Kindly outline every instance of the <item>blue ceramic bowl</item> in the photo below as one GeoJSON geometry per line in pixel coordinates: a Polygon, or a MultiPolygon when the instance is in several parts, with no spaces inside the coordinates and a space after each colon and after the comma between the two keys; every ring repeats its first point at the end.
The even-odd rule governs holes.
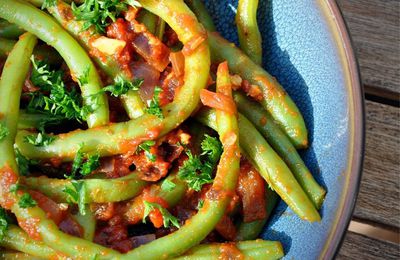
{"type": "MultiPolygon", "coordinates": [[[[356,62],[347,31],[339,10],[334,0],[317,1],[313,0],[260,0],[259,5],[258,20],[263,40],[263,66],[277,78],[297,104],[303,114],[310,133],[311,147],[301,153],[306,163],[319,183],[327,189],[327,195],[321,211],[322,222],[311,224],[301,220],[281,201],[260,237],[270,240],[279,240],[283,244],[287,259],[332,259],[339,247],[351,218],[359,186],[362,165],[364,137],[364,124],[363,95],[356,62]]],[[[234,17],[236,12],[237,0],[208,0],[206,4],[215,21],[218,30],[226,38],[236,43],[238,42],[234,17]]]]}

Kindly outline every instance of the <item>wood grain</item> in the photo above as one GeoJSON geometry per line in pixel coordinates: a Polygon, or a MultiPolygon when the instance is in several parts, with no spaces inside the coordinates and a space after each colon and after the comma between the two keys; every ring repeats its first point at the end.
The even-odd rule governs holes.
{"type": "Polygon", "coordinates": [[[400,259],[399,246],[396,244],[382,241],[371,238],[366,237],[352,232],[348,232],[336,259],[354,259],[358,260],[361,259],[365,260],[374,259],[400,259]]]}
{"type": "Polygon", "coordinates": [[[400,226],[400,206],[399,181],[400,183],[399,166],[400,151],[399,132],[399,108],[373,102],[366,100],[366,148],[363,177],[354,215],[357,219],[363,219],[369,222],[375,222],[398,229],[400,226]]]}
{"type": "MultiPolygon", "coordinates": [[[[361,75],[365,85],[379,87],[383,90],[388,90],[396,93],[400,93],[400,29],[399,31],[400,21],[399,17],[400,9],[400,1],[396,0],[336,0],[342,11],[350,31],[354,44],[355,51],[360,65],[361,75]]],[[[398,99],[398,94],[392,98],[398,99]]]]}

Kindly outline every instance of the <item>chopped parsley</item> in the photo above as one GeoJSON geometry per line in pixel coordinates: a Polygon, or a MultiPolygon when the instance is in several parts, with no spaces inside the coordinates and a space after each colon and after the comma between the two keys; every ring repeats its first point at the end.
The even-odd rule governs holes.
{"type": "Polygon", "coordinates": [[[16,184],[12,184],[9,189],[9,192],[15,193],[19,190],[24,189],[25,187],[19,183],[14,183],[16,184]]]}
{"type": "Polygon", "coordinates": [[[46,146],[53,142],[56,138],[53,136],[51,136],[41,132],[40,132],[36,135],[28,135],[24,137],[24,142],[32,144],[39,147],[46,146]]]}
{"type": "Polygon", "coordinates": [[[31,97],[29,104],[28,102],[27,111],[29,113],[40,113],[58,117],[58,119],[62,118],[64,119],[81,121],[86,120],[87,116],[94,110],[96,105],[89,106],[83,104],[81,95],[73,88],[69,91],[66,87],[62,79],[63,73],[61,70],[51,70],[49,65],[43,61],[37,60],[36,61],[32,55],[31,61],[32,60],[33,67],[30,79],[34,85],[40,89],[40,91],[31,92],[27,94],[31,97]],[[47,92],[50,94],[46,95],[42,92],[47,92]]]}
{"type": "Polygon", "coordinates": [[[69,179],[77,179],[88,175],[98,168],[100,165],[100,161],[99,163],[100,156],[98,153],[90,155],[86,155],[86,154],[82,152],[82,145],[77,152],[73,160],[71,174],[65,177],[69,179]]]}
{"type": "Polygon", "coordinates": [[[19,173],[24,176],[27,176],[29,172],[29,166],[32,165],[36,165],[39,163],[35,160],[27,159],[27,158],[23,156],[17,148],[15,150],[16,161],[19,169],[19,173]]]}
{"type": "Polygon", "coordinates": [[[86,187],[84,182],[72,180],[71,182],[72,186],[66,186],[62,191],[68,195],[67,200],[68,203],[73,203],[78,204],[79,211],[81,215],[86,215],[86,187]]]}
{"type": "Polygon", "coordinates": [[[196,191],[200,191],[204,184],[212,183],[212,174],[215,167],[222,153],[222,146],[218,139],[207,135],[205,137],[201,144],[202,152],[200,156],[193,155],[190,150],[186,151],[188,158],[183,164],[180,168],[178,172],[178,177],[183,180],[187,182],[190,188],[196,191]]]}
{"type": "Polygon", "coordinates": [[[56,0],[44,0],[41,7],[42,10],[56,5],[56,0]]]}
{"type": "Polygon", "coordinates": [[[84,22],[82,31],[89,29],[92,25],[97,33],[105,33],[105,28],[109,25],[111,21],[115,22],[116,18],[119,14],[127,9],[127,5],[124,1],[116,0],[85,0],[84,3],[77,7],[73,1],[71,5],[72,11],[75,16],[77,20],[84,22]]]}
{"type": "Polygon", "coordinates": [[[170,214],[169,211],[164,208],[160,205],[156,203],[152,203],[150,202],[144,201],[144,205],[145,207],[144,211],[143,222],[146,223],[146,218],[153,210],[158,209],[162,215],[163,217],[163,223],[164,227],[168,228],[170,225],[171,224],[176,227],[179,228],[180,228],[180,226],[177,218],[170,214]]]}
{"type": "Polygon", "coordinates": [[[204,200],[202,199],[201,198],[198,202],[197,209],[200,210],[204,205],[204,200]]]}
{"type": "Polygon", "coordinates": [[[168,179],[165,179],[162,184],[161,187],[162,190],[167,191],[171,191],[175,189],[176,185],[176,184],[168,179]]]}
{"type": "Polygon", "coordinates": [[[29,193],[24,193],[21,197],[19,201],[18,200],[18,205],[22,208],[28,208],[33,207],[37,205],[37,202],[33,199],[29,193]]]}
{"type": "Polygon", "coordinates": [[[109,93],[113,96],[118,97],[125,94],[129,91],[131,90],[135,91],[139,90],[141,86],[143,83],[143,79],[135,79],[133,82],[129,80],[127,80],[120,76],[117,76],[113,85],[110,85],[103,88],[103,91],[111,92],[109,93]]]}
{"type": "Polygon", "coordinates": [[[156,143],[156,142],[152,140],[148,140],[141,143],[138,147],[136,151],[136,153],[138,153],[142,151],[144,151],[147,158],[148,159],[153,162],[155,162],[157,157],[157,156],[151,153],[150,151],[151,147],[155,145],[156,143]]]}
{"type": "Polygon", "coordinates": [[[1,141],[9,134],[9,130],[8,129],[4,123],[0,123],[0,141],[1,141]]]}
{"type": "Polygon", "coordinates": [[[89,80],[89,76],[90,70],[89,64],[85,69],[83,75],[81,75],[78,79],[79,85],[82,86],[86,84],[88,84],[89,80]]]}
{"type": "Polygon", "coordinates": [[[6,211],[1,206],[0,208],[0,242],[2,241],[5,235],[9,225],[9,220],[6,211]]]}
{"type": "Polygon", "coordinates": [[[152,99],[148,101],[148,107],[146,108],[146,112],[150,114],[154,115],[162,119],[164,118],[161,107],[160,108],[159,97],[160,94],[163,90],[159,87],[155,87],[153,97],[152,99]]]}

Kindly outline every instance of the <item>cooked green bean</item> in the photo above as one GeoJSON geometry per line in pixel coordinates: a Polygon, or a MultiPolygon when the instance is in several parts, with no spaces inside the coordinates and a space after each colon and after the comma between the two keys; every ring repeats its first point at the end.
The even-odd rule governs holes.
{"type": "MultiPolygon", "coordinates": [[[[87,196],[85,201],[88,203],[104,203],[109,202],[122,201],[133,197],[140,193],[147,183],[139,178],[135,173],[128,174],[130,175],[115,179],[87,179],[79,180],[85,183],[86,192],[87,196]]],[[[68,195],[63,191],[65,188],[72,187],[71,180],[65,179],[53,179],[45,176],[35,177],[20,178],[29,187],[39,191],[58,202],[67,202],[68,195]]]]}
{"type": "MultiPolygon", "coordinates": [[[[90,47],[90,40],[100,37],[100,34],[98,33],[92,28],[84,30],[84,22],[75,20],[70,5],[69,5],[62,1],[57,1],[57,4],[47,8],[48,10],[65,29],[74,37],[75,37],[86,50],[89,51],[94,47],[90,47]],[[84,33],[81,31],[87,31],[84,33]]],[[[121,69],[118,60],[112,55],[107,55],[103,57],[93,57],[93,59],[96,63],[107,75],[113,79],[120,77],[128,80],[132,80],[131,73],[121,69]]],[[[142,101],[137,91],[130,90],[128,93],[121,96],[124,107],[130,118],[136,118],[140,116],[144,113],[145,106],[142,101]]]]}
{"type": "Polygon", "coordinates": [[[54,250],[43,243],[44,242],[34,240],[28,236],[26,232],[25,232],[20,228],[14,225],[10,225],[5,235],[4,239],[0,241],[0,246],[2,246],[29,254],[33,256],[56,259],[61,258],[61,254],[59,257],[54,250]]]}
{"type": "Polygon", "coordinates": [[[281,259],[284,255],[283,249],[281,243],[276,241],[268,241],[257,239],[258,240],[240,242],[227,244],[224,243],[220,244],[216,243],[199,245],[191,249],[183,255],[174,259],[187,260],[194,260],[223,259],[231,255],[229,253],[236,252],[232,250],[239,250],[244,257],[243,259],[281,259]]]}
{"type": "Polygon", "coordinates": [[[324,201],[325,191],[315,180],[293,145],[288,138],[275,123],[273,119],[268,112],[261,108],[260,108],[258,104],[249,100],[242,94],[238,92],[234,94],[234,98],[240,112],[249,119],[268,142],[285,162],[288,166],[301,186],[318,210],[324,201]]]}
{"type": "MultiPolygon", "coordinates": [[[[0,142],[0,150],[3,154],[0,158],[0,205],[4,208],[9,209],[17,216],[18,222],[21,226],[29,227],[30,235],[43,240],[44,243],[61,252],[79,257],[89,258],[95,255],[92,251],[102,254],[108,254],[109,256],[118,255],[115,251],[108,249],[85,240],[68,235],[60,231],[53,221],[47,218],[46,213],[39,206],[23,207],[18,202],[25,193],[21,191],[13,193],[10,190],[12,184],[16,184],[18,180],[18,168],[16,164],[13,144],[17,126],[17,120],[19,111],[20,97],[22,86],[29,68],[30,58],[37,39],[33,34],[25,33],[20,39],[10,53],[5,64],[0,81],[0,95],[9,97],[0,103],[0,112],[2,116],[0,119],[0,123],[7,128],[8,133],[0,142]],[[77,247],[70,245],[80,245],[77,247]]],[[[3,7],[4,9],[3,1],[0,1],[0,14],[3,7]]]]}
{"type": "Polygon", "coordinates": [[[156,27],[155,35],[161,40],[163,39],[163,37],[165,30],[166,23],[165,22],[163,19],[159,18],[158,21],[158,23],[156,27]]]}
{"type": "Polygon", "coordinates": [[[84,239],[92,242],[95,234],[96,224],[96,220],[95,215],[90,209],[90,207],[87,203],[85,206],[85,215],[80,214],[79,210],[76,215],[73,215],[73,217],[83,229],[83,237],[84,239]]]}
{"type": "Polygon", "coordinates": [[[219,62],[224,60],[228,61],[231,71],[238,74],[251,83],[260,87],[263,95],[263,99],[261,103],[265,109],[269,111],[273,117],[288,136],[296,148],[304,148],[308,146],[307,130],[302,116],[296,105],[275,78],[252,61],[241,51],[216,33],[209,33],[209,41],[212,59],[215,62],[219,62]]]}
{"type": "Polygon", "coordinates": [[[258,28],[257,19],[258,0],[239,0],[235,19],[237,25],[240,47],[248,56],[255,64],[261,65],[262,61],[262,40],[260,32],[258,28]]]}
{"type": "Polygon", "coordinates": [[[186,2],[190,9],[194,12],[196,16],[202,24],[207,30],[212,32],[216,30],[214,23],[206,8],[202,2],[202,0],[187,0],[184,2],[186,2]]]}
{"type": "Polygon", "coordinates": [[[140,22],[146,26],[147,30],[153,34],[157,33],[156,32],[156,29],[158,17],[150,12],[149,12],[146,10],[142,10],[139,15],[138,20],[140,22]]]}
{"type": "Polygon", "coordinates": [[[17,25],[13,24],[10,23],[5,20],[0,20],[0,37],[10,39],[14,39],[14,40],[18,39],[18,37],[24,33],[24,30],[23,30],[19,27],[17,25]]]}
{"type": "Polygon", "coordinates": [[[28,254],[22,253],[18,253],[14,252],[4,251],[5,252],[0,252],[0,259],[7,260],[45,260],[45,258],[40,257],[36,257],[28,254]]]}
{"type": "MultiPolygon", "coordinates": [[[[254,164],[263,178],[265,179],[272,189],[278,193],[279,195],[287,204],[300,218],[312,222],[320,220],[320,216],[312,203],[306,194],[296,180],[289,169],[283,161],[268,144],[261,135],[249,121],[243,115],[239,114],[239,128],[241,149],[244,149],[249,158],[254,164]]],[[[215,112],[212,110],[205,110],[196,116],[196,119],[210,127],[215,129],[215,112]]]]}
{"type": "Polygon", "coordinates": [[[4,0],[0,2],[0,17],[5,19],[38,36],[39,38],[55,48],[63,58],[71,70],[73,77],[78,80],[81,88],[83,99],[85,104],[92,108],[93,112],[89,114],[87,120],[89,127],[101,126],[109,122],[108,102],[105,94],[98,94],[102,87],[101,81],[95,67],[87,54],[79,44],[55,21],[47,14],[31,5],[25,2],[18,0],[4,0]],[[92,97],[96,94],[96,98],[92,97]]]}
{"type": "MultiPolygon", "coordinates": [[[[240,155],[238,143],[238,133],[235,115],[230,115],[225,112],[217,112],[218,132],[224,149],[213,185],[204,202],[204,206],[198,211],[198,213],[189,220],[177,231],[168,235],[141,246],[125,255],[127,259],[155,259],[166,258],[179,255],[202,241],[213,229],[223,215],[227,206],[236,187],[239,169],[239,161],[240,155]]],[[[220,74],[219,78],[224,77],[220,81],[229,80],[229,74],[226,67],[220,74]]],[[[184,8],[183,2],[174,3],[174,9],[178,3],[184,8]]],[[[217,82],[217,91],[222,87],[217,82]]]]}
{"type": "MultiPolygon", "coordinates": [[[[62,60],[58,53],[57,53],[52,49],[46,46],[38,46],[33,50],[33,55],[37,58],[44,59],[50,63],[51,64],[61,64],[62,60]]],[[[2,38],[0,38],[0,59],[6,58],[9,53],[12,49],[16,42],[16,41],[8,39],[2,38]]]]}
{"type": "MultiPolygon", "coordinates": [[[[63,160],[72,160],[80,146],[83,144],[82,151],[86,153],[98,151],[101,156],[117,154],[123,153],[129,150],[135,150],[137,145],[143,141],[157,138],[167,133],[176,127],[188,117],[194,110],[197,106],[199,99],[199,92],[207,84],[210,63],[209,52],[207,42],[203,41],[195,50],[185,56],[185,67],[184,84],[176,94],[173,102],[163,107],[164,115],[164,119],[160,119],[153,115],[147,114],[127,122],[117,123],[93,129],[83,130],[77,130],[70,133],[58,135],[55,141],[47,146],[39,147],[24,142],[24,136],[32,133],[24,131],[18,133],[16,143],[22,154],[27,157],[32,159],[59,158],[63,160]]],[[[198,26],[192,26],[186,29],[185,24],[175,20],[173,16],[163,14],[163,18],[178,34],[181,41],[185,44],[194,39],[205,37],[205,33],[202,27],[198,26]]],[[[173,11],[179,14],[180,11],[174,7],[173,11]]],[[[191,12],[187,8],[185,5],[185,12],[191,12]]],[[[142,5],[146,5],[147,1],[143,1],[142,5]]],[[[188,14],[189,18],[196,19],[188,14]]],[[[180,6],[184,4],[179,3],[180,6]]]]}
{"type": "Polygon", "coordinates": [[[237,231],[236,237],[235,239],[236,241],[249,240],[256,239],[262,231],[268,219],[272,212],[272,211],[277,203],[279,198],[277,194],[269,188],[266,188],[266,195],[265,193],[266,201],[266,209],[267,215],[265,219],[246,223],[242,221],[239,225],[237,231]]]}
{"type": "MultiPolygon", "coordinates": [[[[20,38],[8,56],[0,79],[0,97],[5,97],[0,104],[0,125],[6,128],[8,133],[0,142],[0,151],[2,151],[2,155],[0,157],[0,169],[7,166],[13,170],[17,170],[13,148],[14,140],[17,130],[17,120],[19,112],[19,106],[23,83],[29,70],[30,62],[30,57],[37,42],[37,38],[33,35],[29,33],[25,33],[20,38]]],[[[2,187],[0,187],[0,195],[1,191],[2,187]]]]}

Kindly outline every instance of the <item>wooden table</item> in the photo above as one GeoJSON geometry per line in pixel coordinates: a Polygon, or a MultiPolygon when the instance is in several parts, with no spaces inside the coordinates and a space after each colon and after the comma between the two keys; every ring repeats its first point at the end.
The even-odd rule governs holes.
{"type": "Polygon", "coordinates": [[[353,40],[355,52],[359,62],[366,98],[366,147],[364,168],[360,191],[351,224],[337,258],[342,259],[400,259],[399,246],[400,211],[400,198],[399,194],[400,172],[399,118],[400,74],[400,1],[396,0],[337,0],[348,26],[353,40]]]}

